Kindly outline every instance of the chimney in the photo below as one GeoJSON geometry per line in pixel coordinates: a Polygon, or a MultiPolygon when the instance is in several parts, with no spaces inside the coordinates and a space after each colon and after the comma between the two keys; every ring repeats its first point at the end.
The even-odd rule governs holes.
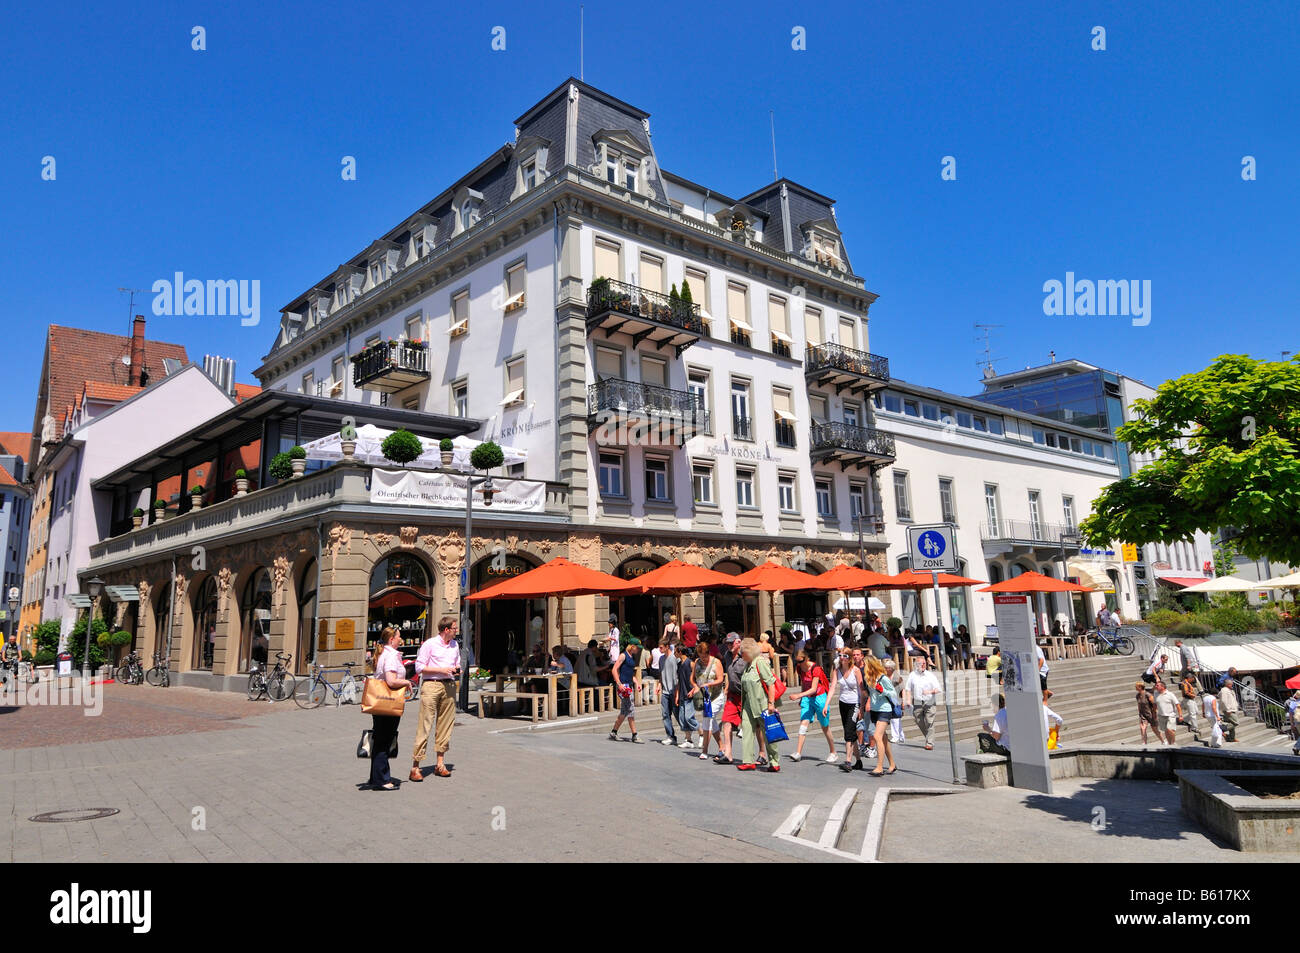
{"type": "Polygon", "coordinates": [[[144,369],[145,318],[141,315],[135,315],[133,322],[130,357],[129,379],[128,383],[132,386],[140,386],[142,373],[144,369]]]}

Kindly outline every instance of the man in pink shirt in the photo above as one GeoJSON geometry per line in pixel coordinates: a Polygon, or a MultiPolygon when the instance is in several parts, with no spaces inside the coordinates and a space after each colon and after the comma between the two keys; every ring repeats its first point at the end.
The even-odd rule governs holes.
{"type": "Polygon", "coordinates": [[[458,623],[454,617],[445,616],[438,622],[438,634],[426,640],[419,649],[415,663],[415,673],[420,676],[420,706],[418,726],[413,753],[413,766],[409,776],[410,781],[418,782],[424,779],[420,765],[426,753],[430,732],[434,731],[436,762],[434,774],[445,779],[451,775],[444,762],[455,720],[455,679],[460,676],[460,651],[456,638],[458,623]]]}

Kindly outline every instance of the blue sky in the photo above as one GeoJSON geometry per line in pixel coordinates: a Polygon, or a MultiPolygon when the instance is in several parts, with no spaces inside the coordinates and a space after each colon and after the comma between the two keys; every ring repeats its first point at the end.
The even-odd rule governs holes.
{"type": "MultiPolygon", "coordinates": [[[[780,174],[832,196],[855,269],[881,298],[871,309],[870,349],[890,357],[894,376],[961,393],[978,391],[976,323],[999,324],[991,340],[1000,371],[1075,356],[1155,383],[1236,351],[1271,359],[1296,346],[1300,295],[1300,131],[1296,55],[1300,18],[1294,3],[1033,4],[586,3],[585,80],[651,112],[656,151],[665,168],[738,197],[772,180],[769,110],[775,110],[780,174]],[[1151,323],[1135,328],[1126,317],[1046,317],[1042,284],[1069,271],[1080,278],[1151,280],[1151,323]],[[955,156],[957,180],[941,181],[941,158],[955,156]],[[1257,181],[1240,177],[1245,155],[1257,158],[1257,181]],[[807,50],[790,48],[795,26],[805,27],[807,50]],[[1090,48],[1097,24],[1106,29],[1106,51],[1090,48]]],[[[117,287],[145,288],[170,275],[261,280],[262,325],[244,329],[235,318],[155,317],[139,295],[151,337],[237,358],[239,379],[247,381],[272,342],[280,308],[513,137],[512,119],[578,69],[578,3],[362,4],[232,2],[100,4],[81,10],[27,4],[9,11],[0,45],[1,102],[0,251],[7,266],[5,334],[12,370],[0,399],[0,430],[28,429],[46,325],[56,323],[128,333],[128,303],[117,287]],[[339,177],[343,155],[357,157],[357,181],[339,177]],[[194,25],[206,28],[206,52],[190,50],[194,25]],[[491,50],[493,27],[506,27],[506,51],[491,50]],[[43,182],[40,162],[54,155],[57,179],[43,182]]]]}

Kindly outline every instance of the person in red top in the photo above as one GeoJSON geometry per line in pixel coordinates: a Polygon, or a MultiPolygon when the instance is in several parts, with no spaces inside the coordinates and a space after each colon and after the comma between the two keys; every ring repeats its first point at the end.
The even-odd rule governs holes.
{"type": "Polygon", "coordinates": [[[683,644],[689,648],[694,648],[698,641],[698,628],[692,621],[690,615],[685,615],[681,630],[683,644]]]}
{"type": "Polygon", "coordinates": [[[790,696],[792,700],[799,700],[801,720],[796,751],[789,757],[795,762],[802,758],[802,750],[810,723],[817,721],[828,745],[829,754],[826,763],[835,763],[838,759],[830,729],[829,710],[830,685],[824,670],[813,662],[803,650],[796,654],[797,671],[800,679],[800,692],[790,696]]]}

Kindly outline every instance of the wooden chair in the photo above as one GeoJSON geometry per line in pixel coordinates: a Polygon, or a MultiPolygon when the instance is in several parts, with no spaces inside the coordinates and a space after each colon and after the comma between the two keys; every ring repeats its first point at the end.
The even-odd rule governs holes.
{"type": "Polygon", "coordinates": [[[533,723],[537,723],[540,717],[544,717],[547,695],[543,693],[504,691],[480,691],[478,715],[482,719],[485,715],[485,709],[489,708],[495,712],[504,713],[504,704],[506,700],[513,699],[521,702],[531,702],[531,714],[533,723]]]}
{"type": "Polygon", "coordinates": [[[599,685],[593,689],[596,708],[595,711],[602,712],[611,710],[616,706],[615,691],[614,685],[599,685]]]}

